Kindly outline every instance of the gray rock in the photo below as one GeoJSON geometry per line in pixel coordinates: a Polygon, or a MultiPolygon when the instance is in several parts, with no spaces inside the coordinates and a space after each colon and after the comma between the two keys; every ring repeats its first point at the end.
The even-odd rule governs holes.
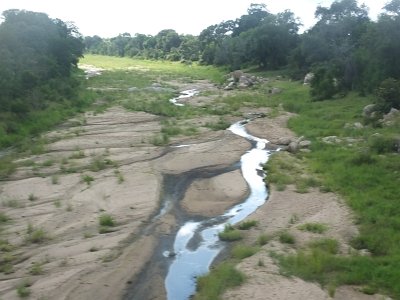
{"type": "Polygon", "coordinates": [[[305,75],[303,82],[304,85],[308,85],[312,83],[311,82],[314,77],[314,73],[309,73],[305,75]]]}
{"type": "Polygon", "coordinates": [[[280,137],[277,142],[277,144],[282,145],[288,145],[293,141],[289,138],[283,137],[280,137]]]}
{"type": "Polygon", "coordinates": [[[322,137],[322,141],[327,144],[338,144],[342,142],[343,141],[336,136],[328,136],[323,138],[322,137]]]}
{"type": "Polygon", "coordinates": [[[380,120],[384,125],[389,126],[393,125],[395,123],[396,119],[399,119],[400,115],[400,114],[399,110],[395,109],[396,108],[391,108],[390,112],[384,115],[382,120],[380,120]]]}
{"type": "Polygon", "coordinates": [[[292,153],[294,153],[298,152],[299,148],[299,144],[298,143],[293,141],[294,142],[291,142],[288,146],[288,151],[292,153]]]}
{"type": "Polygon", "coordinates": [[[227,86],[225,86],[224,90],[233,90],[235,86],[236,85],[234,81],[230,82],[227,86]]]}
{"type": "Polygon", "coordinates": [[[376,110],[376,105],[374,104],[370,104],[366,106],[363,109],[362,116],[365,118],[369,118],[373,117],[373,114],[376,110]]]}
{"type": "Polygon", "coordinates": [[[299,147],[302,148],[309,148],[307,147],[311,146],[311,141],[307,140],[302,140],[304,141],[299,142],[299,147]]]}

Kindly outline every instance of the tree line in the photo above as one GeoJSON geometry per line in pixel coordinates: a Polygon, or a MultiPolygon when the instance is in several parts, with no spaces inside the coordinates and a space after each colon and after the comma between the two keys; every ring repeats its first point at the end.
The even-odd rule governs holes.
{"type": "Polygon", "coordinates": [[[82,104],[77,96],[77,92],[80,80],[75,75],[78,61],[83,55],[84,47],[83,38],[75,26],[57,19],[51,19],[46,14],[20,10],[9,10],[2,13],[3,21],[0,26],[0,146],[8,146],[19,140],[21,136],[40,132],[48,123],[54,123],[50,119],[56,120],[56,115],[61,114],[61,107],[76,107],[82,104]],[[52,110],[54,114],[41,118],[40,112],[48,111],[52,110]]]}
{"type": "Polygon", "coordinates": [[[97,54],[134,57],[148,59],[164,59],[176,61],[197,61],[203,64],[221,66],[226,66],[232,70],[254,65],[271,70],[285,68],[293,78],[299,79],[311,71],[314,75],[311,92],[314,100],[329,99],[355,90],[363,94],[374,92],[386,79],[392,78],[384,84],[397,86],[400,75],[400,61],[398,57],[400,50],[400,0],[392,0],[385,5],[377,21],[372,21],[368,15],[368,8],[364,5],[359,5],[356,0],[341,0],[333,2],[329,7],[318,6],[315,12],[317,23],[304,33],[299,34],[300,20],[289,10],[275,14],[270,13],[265,4],[252,4],[246,14],[235,20],[229,20],[205,28],[198,36],[182,35],[171,29],[162,30],[156,36],[141,34],[132,35],[125,33],[105,40],[97,36],[85,37],[86,52],[97,54]]]}

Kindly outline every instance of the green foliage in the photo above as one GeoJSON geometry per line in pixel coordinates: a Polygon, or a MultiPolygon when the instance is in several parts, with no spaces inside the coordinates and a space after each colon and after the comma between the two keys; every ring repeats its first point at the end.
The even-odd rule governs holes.
{"type": "Polygon", "coordinates": [[[245,276],[240,272],[230,263],[224,263],[220,264],[212,269],[210,273],[204,276],[199,277],[197,281],[197,292],[194,298],[196,300],[217,300],[221,299],[220,297],[226,289],[238,286],[245,281],[245,276]]]}
{"type": "Polygon", "coordinates": [[[237,228],[240,230],[247,230],[257,225],[258,222],[254,220],[247,220],[249,221],[244,221],[239,224],[238,224],[237,228]]]}
{"type": "Polygon", "coordinates": [[[333,239],[328,238],[325,238],[321,239],[315,240],[310,243],[310,247],[313,249],[318,249],[322,251],[324,251],[331,254],[337,254],[339,249],[339,245],[338,241],[333,239]]]}
{"type": "Polygon", "coordinates": [[[44,264],[36,262],[31,266],[31,267],[29,271],[30,274],[33,275],[40,275],[44,274],[44,271],[42,265],[44,264]]]}
{"type": "Polygon", "coordinates": [[[99,216],[99,225],[101,226],[108,227],[112,227],[116,226],[116,223],[114,219],[111,215],[107,214],[101,214],[103,215],[99,216]]]}
{"type": "Polygon", "coordinates": [[[294,236],[287,232],[288,231],[284,231],[279,234],[279,240],[281,243],[290,244],[295,244],[295,240],[294,236]]]}
{"type": "Polygon", "coordinates": [[[17,294],[20,298],[25,298],[30,296],[31,292],[29,288],[31,285],[31,283],[29,281],[25,280],[18,284],[16,288],[17,294]]]}
{"type": "Polygon", "coordinates": [[[0,212],[0,224],[8,222],[10,219],[4,212],[0,212]]]}
{"type": "Polygon", "coordinates": [[[28,227],[27,233],[26,240],[27,241],[31,243],[40,244],[44,242],[49,239],[49,237],[47,233],[44,229],[41,228],[35,229],[32,227],[28,227]]]}
{"type": "Polygon", "coordinates": [[[381,83],[377,91],[377,108],[379,112],[385,113],[389,112],[391,108],[400,109],[400,81],[392,78],[388,78],[381,83]]]}
{"type": "Polygon", "coordinates": [[[228,242],[236,241],[242,239],[242,234],[239,230],[235,229],[232,225],[228,224],[226,225],[225,226],[224,231],[218,233],[220,240],[225,241],[230,241],[228,242]]]}
{"type": "Polygon", "coordinates": [[[272,236],[265,234],[261,234],[257,239],[257,244],[261,246],[266,245],[272,238],[272,236]]]}
{"type": "Polygon", "coordinates": [[[240,260],[251,256],[255,254],[259,250],[258,248],[253,246],[242,245],[238,244],[240,245],[236,245],[232,250],[232,257],[240,260]]]}
{"type": "Polygon", "coordinates": [[[83,182],[84,182],[89,186],[94,179],[92,176],[86,174],[81,176],[83,182]]]}
{"type": "Polygon", "coordinates": [[[298,227],[300,230],[307,231],[314,233],[322,234],[323,233],[328,230],[328,226],[324,224],[318,223],[306,223],[299,226],[298,227]]]}

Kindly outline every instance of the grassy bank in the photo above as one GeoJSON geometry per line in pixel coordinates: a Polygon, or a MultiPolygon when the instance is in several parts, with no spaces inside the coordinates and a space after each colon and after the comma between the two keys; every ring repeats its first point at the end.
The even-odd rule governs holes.
{"type": "Polygon", "coordinates": [[[398,283],[400,276],[400,202],[398,201],[400,192],[400,156],[394,150],[400,127],[399,121],[391,126],[376,127],[369,125],[359,128],[353,125],[357,122],[363,123],[362,110],[364,106],[373,102],[373,97],[360,97],[354,94],[348,94],[345,98],[320,102],[311,102],[307,92],[299,87],[287,91],[294,97],[288,100],[283,94],[281,100],[284,108],[299,115],[290,120],[289,127],[300,136],[304,136],[313,142],[312,152],[301,156],[307,163],[312,172],[320,178],[325,189],[341,194],[356,214],[356,221],[361,234],[352,241],[352,246],[356,249],[367,249],[372,256],[360,256],[357,252],[345,257],[340,256],[321,250],[300,251],[294,255],[279,258],[287,274],[293,274],[309,280],[317,281],[326,286],[335,286],[346,284],[362,286],[365,293],[382,292],[400,300],[400,287],[398,283]],[[334,144],[323,142],[323,137],[336,136],[334,144]]]}

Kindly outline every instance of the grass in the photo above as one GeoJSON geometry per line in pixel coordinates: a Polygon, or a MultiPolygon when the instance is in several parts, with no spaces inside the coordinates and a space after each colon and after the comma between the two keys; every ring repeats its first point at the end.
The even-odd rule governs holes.
{"type": "Polygon", "coordinates": [[[114,218],[111,215],[107,214],[103,214],[99,216],[99,233],[102,234],[110,233],[115,231],[115,228],[113,228],[117,225],[114,218]]]}
{"type": "Polygon", "coordinates": [[[307,231],[314,233],[322,234],[328,230],[328,226],[326,224],[316,223],[306,223],[299,226],[298,227],[300,230],[307,231]]]}
{"type": "Polygon", "coordinates": [[[257,225],[258,222],[254,220],[247,220],[249,221],[244,221],[237,225],[237,228],[240,230],[247,230],[257,225]]]}
{"type": "Polygon", "coordinates": [[[86,183],[89,187],[90,186],[92,181],[94,181],[94,177],[93,177],[89,175],[85,174],[81,176],[82,181],[86,183]]]}
{"type": "Polygon", "coordinates": [[[194,295],[194,300],[218,300],[222,298],[220,297],[226,289],[238,286],[242,284],[245,280],[244,274],[237,270],[234,265],[228,262],[224,262],[215,267],[210,273],[204,276],[199,277],[197,281],[197,292],[195,296],[194,295]]]}
{"type": "Polygon", "coordinates": [[[44,264],[36,262],[31,266],[31,267],[29,271],[30,274],[33,275],[40,275],[44,274],[44,271],[42,265],[44,264]]]}
{"type": "MultiPolygon", "coordinates": [[[[281,102],[286,110],[297,113],[296,117],[290,119],[288,125],[299,136],[303,135],[312,142],[311,153],[301,154],[300,158],[304,161],[311,174],[316,174],[321,190],[335,192],[341,195],[354,211],[360,232],[359,236],[353,240],[353,247],[360,249],[368,249],[372,254],[371,258],[354,255],[343,257],[317,249],[306,252],[301,251],[282,260],[283,266],[293,274],[328,285],[352,284],[371,287],[396,299],[400,298],[400,287],[396,282],[400,276],[399,269],[400,245],[400,204],[397,200],[399,195],[400,177],[398,173],[400,169],[400,160],[398,154],[393,153],[393,138],[399,131],[398,123],[391,127],[374,127],[370,125],[359,131],[345,126],[357,122],[363,123],[362,112],[363,107],[373,102],[372,97],[363,97],[350,93],[344,98],[331,101],[311,102],[306,88],[302,87],[295,83],[282,83],[285,92],[275,96],[275,100],[281,102]],[[322,142],[322,137],[335,136],[343,139],[348,138],[356,139],[357,143],[346,143],[329,145],[322,142]]],[[[284,171],[275,180],[282,185],[288,184],[289,180],[284,171]]],[[[268,169],[272,174],[272,182],[275,176],[273,166],[268,169]]],[[[277,156],[271,158],[272,165],[277,156]]],[[[289,170],[283,166],[282,170],[289,170]]]]}
{"type": "Polygon", "coordinates": [[[49,237],[47,233],[44,229],[40,228],[36,229],[30,228],[28,227],[26,239],[28,242],[36,244],[40,244],[44,242],[49,239],[49,237]]]}
{"type": "Polygon", "coordinates": [[[219,239],[223,241],[227,241],[231,242],[239,240],[243,238],[241,231],[236,229],[231,225],[229,224],[225,226],[224,231],[218,233],[219,239]]]}
{"type": "Polygon", "coordinates": [[[279,234],[279,240],[281,243],[290,244],[295,244],[295,240],[294,236],[287,232],[288,231],[284,231],[279,234]]]}
{"type": "Polygon", "coordinates": [[[29,288],[31,285],[31,284],[28,280],[24,280],[18,284],[16,288],[17,295],[21,298],[26,298],[30,296],[31,292],[29,288]]]}
{"type": "Polygon", "coordinates": [[[231,252],[233,258],[241,260],[245,258],[249,257],[253,255],[257,252],[258,252],[259,248],[257,247],[252,246],[242,245],[239,244],[234,247],[231,252]]]}
{"type": "Polygon", "coordinates": [[[114,219],[111,215],[107,214],[103,214],[99,216],[99,225],[101,226],[112,227],[116,226],[116,223],[114,219]]]}

